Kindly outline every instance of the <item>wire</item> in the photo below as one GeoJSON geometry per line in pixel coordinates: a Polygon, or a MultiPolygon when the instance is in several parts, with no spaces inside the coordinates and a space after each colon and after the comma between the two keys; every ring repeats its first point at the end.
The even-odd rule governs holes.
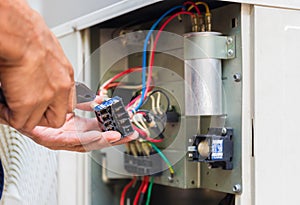
{"type": "MultiPolygon", "coordinates": [[[[162,31],[167,25],[168,23],[176,17],[182,14],[191,15],[192,17],[193,13],[185,11],[181,11],[174,14],[166,20],[162,26],[160,28],[156,36],[153,47],[153,51],[152,49],[150,52],[154,53],[156,49],[157,43],[162,31]]],[[[148,76],[146,88],[146,95],[149,92],[151,81],[152,72],[154,63],[154,59],[155,55],[153,54],[151,56],[151,60],[150,60],[148,76]]]]}
{"type": "Polygon", "coordinates": [[[138,205],[139,198],[142,190],[145,184],[145,177],[143,177],[143,180],[138,190],[134,199],[133,205],[138,205]]]}
{"type": "Polygon", "coordinates": [[[136,130],[143,139],[149,142],[155,143],[159,143],[163,141],[163,139],[156,139],[150,138],[147,132],[148,131],[145,131],[142,127],[138,127],[137,123],[135,127],[135,125],[133,125],[134,130],[136,130]]]}
{"type": "Polygon", "coordinates": [[[154,181],[154,177],[151,177],[151,178],[148,190],[147,196],[146,205],[150,205],[150,202],[152,191],[154,181]]]}
{"type": "MultiPolygon", "coordinates": [[[[157,110],[157,111],[161,116],[163,113],[160,108],[160,104],[161,94],[162,93],[158,92],[157,101],[157,106],[156,104],[157,110]]],[[[168,108],[167,107],[167,109],[168,109],[168,108]]]]}
{"type": "Polygon", "coordinates": [[[152,108],[154,114],[158,114],[157,113],[155,106],[155,99],[152,95],[150,96],[149,96],[151,100],[152,108]]]}
{"type": "Polygon", "coordinates": [[[142,202],[143,204],[145,194],[147,191],[149,183],[149,176],[145,176],[145,182],[140,195],[138,205],[142,205],[142,202]]]}
{"type": "MultiPolygon", "coordinates": [[[[168,111],[171,105],[170,104],[170,100],[167,94],[167,93],[162,90],[155,90],[151,92],[148,96],[148,98],[152,96],[157,93],[160,93],[164,95],[167,101],[167,107],[165,111],[166,113],[168,111]]],[[[146,101],[145,100],[144,105],[147,101],[147,98],[146,101]]],[[[159,106],[159,104],[156,105],[159,106]]]]}
{"type": "MultiPolygon", "coordinates": [[[[175,10],[185,8],[185,6],[179,5],[181,6],[176,6],[170,9],[166,12],[153,24],[148,33],[145,39],[144,43],[142,61],[142,83],[143,87],[141,97],[139,101],[139,103],[134,109],[133,107],[133,112],[136,112],[142,105],[146,95],[146,73],[147,55],[147,47],[149,39],[154,30],[158,25],[164,18],[175,10]]],[[[149,76],[148,77],[149,79],[149,76]]]]}
{"type": "Polygon", "coordinates": [[[173,167],[169,160],[167,158],[157,146],[153,143],[149,142],[148,144],[158,153],[165,162],[167,165],[170,171],[171,175],[171,177],[173,177],[175,172],[174,171],[173,167]]]}
{"type": "Polygon", "coordinates": [[[191,5],[187,11],[189,11],[193,8],[195,8],[196,11],[199,16],[201,16],[201,13],[199,9],[194,2],[188,1],[186,1],[186,3],[185,1],[183,5],[187,6],[185,5],[190,4],[191,4],[191,5]]]}
{"type": "Polygon", "coordinates": [[[194,6],[196,9],[196,6],[201,5],[203,5],[205,7],[206,11],[206,13],[210,13],[210,10],[208,4],[204,2],[195,2],[197,3],[193,3],[196,5],[191,5],[188,9],[187,11],[190,11],[194,6]]]}
{"type": "Polygon", "coordinates": [[[108,85],[116,80],[121,77],[127,74],[134,72],[138,72],[142,71],[142,68],[140,67],[133,67],[135,68],[130,68],[120,73],[119,73],[104,83],[100,88],[100,90],[105,89],[106,89],[108,85]]]}
{"type": "Polygon", "coordinates": [[[120,205],[124,205],[125,197],[127,192],[130,187],[132,187],[132,186],[135,182],[136,181],[136,177],[134,176],[132,180],[125,186],[121,194],[120,203],[120,205]]]}

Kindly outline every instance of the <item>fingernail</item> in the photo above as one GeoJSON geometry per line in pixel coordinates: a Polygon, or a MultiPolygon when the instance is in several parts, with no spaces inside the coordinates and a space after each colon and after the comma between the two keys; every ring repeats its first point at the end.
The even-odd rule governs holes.
{"type": "Polygon", "coordinates": [[[108,142],[112,144],[120,140],[121,138],[121,134],[119,132],[113,131],[106,131],[108,132],[103,132],[102,135],[107,141],[108,142]]]}

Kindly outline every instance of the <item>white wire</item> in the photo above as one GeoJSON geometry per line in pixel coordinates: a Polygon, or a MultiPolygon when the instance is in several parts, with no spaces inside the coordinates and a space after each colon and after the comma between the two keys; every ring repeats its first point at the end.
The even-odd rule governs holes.
{"type": "Polygon", "coordinates": [[[146,132],[146,133],[149,138],[150,134],[150,133],[148,129],[147,128],[147,127],[144,122],[140,120],[140,117],[138,122],[137,116],[141,114],[135,114],[132,119],[135,125],[139,128],[145,132],[146,132]],[[143,125],[141,124],[140,123],[140,122],[144,124],[143,125]]]}
{"type": "Polygon", "coordinates": [[[155,99],[152,95],[150,96],[152,104],[152,109],[154,114],[158,114],[157,113],[155,106],[155,99]]]}
{"type": "Polygon", "coordinates": [[[158,94],[157,99],[157,105],[156,109],[157,107],[157,111],[161,116],[163,113],[160,108],[161,94],[160,92],[156,93],[158,94]]]}

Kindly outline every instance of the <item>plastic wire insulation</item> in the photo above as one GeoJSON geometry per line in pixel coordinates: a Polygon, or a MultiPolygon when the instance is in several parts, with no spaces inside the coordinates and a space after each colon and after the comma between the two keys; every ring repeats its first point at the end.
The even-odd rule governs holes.
{"type": "Polygon", "coordinates": [[[148,191],[147,196],[146,205],[150,205],[150,202],[152,191],[153,186],[154,182],[154,177],[151,177],[149,187],[148,186],[148,191]]]}
{"type": "MultiPolygon", "coordinates": [[[[195,4],[196,6],[201,5],[203,5],[205,7],[206,11],[206,13],[208,13],[209,15],[210,11],[208,4],[204,2],[196,2],[195,4]]],[[[187,11],[190,11],[193,7],[197,8],[193,5],[191,5],[188,9],[187,11]]]]}
{"type": "Polygon", "coordinates": [[[135,182],[136,181],[136,177],[134,176],[132,180],[125,186],[121,194],[120,203],[120,205],[124,205],[125,197],[127,192],[130,187],[132,187],[132,186],[135,182]]]}
{"type": "Polygon", "coordinates": [[[142,67],[133,67],[135,68],[130,68],[120,73],[119,73],[104,83],[100,88],[100,90],[102,89],[106,89],[106,88],[109,84],[113,82],[119,78],[127,74],[134,72],[138,72],[142,71],[142,67]]]}
{"type": "Polygon", "coordinates": [[[193,8],[195,8],[196,11],[199,16],[201,15],[201,13],[199,9],[194,2],[189,1],[185,1],[187,2],[184,2],[183,6],[184,4],[185,6],[189,4],[190,4],[192,5],[188,8],[192,8],[189,10],[190,9],[186,10],[189,11],[193,8]]]}
{"type": "Polygon", "coordinates": [[[149,176],[145,176],[145,183],[142,189],[139,200],[138,205],[142,205],[143,203],[145,194],[148,188],[149,182],[149,176]]]}
{"type": "Polygon", "coordinates": [[[157,110],[157,111],[161,116],[163,113],[160,108],[161,94],[162,93],[158,92],[157,101],[157,106],[156,104],[157,110]]]}
{"type": "Polygon", "coordinates": [[[138,205],[138,203],[140,195],[145,183],[145,177],[143,177],[143,180],[137,192],[134,200],[133,205],[138,205]]]}
{"type": "Polygon", "coordinates": [[[193,13],[192,12],[182,11],[181,11],[174,14],[166,20],[162,26],[160,28],[155,38],[155,40],[153,46],[153,50],[149,51],[154,53],[151,55],[151,60],[150,60],[148,76],[146,88],[146,95],[149,91],[149,87],[150,88],[152,72],[154,63],[154,56],[155,58],[154,52],[155,52],[157,44],[158,41],[162,31],[167,25],[168,23],[176,17],[182,14],[189,15],[191,15],[192,17],[193,13]]]}
{"type": "Polygon", "coordinates": [[[142,190],[142,193],[146,193],[147,189],[148,189],[149,181],[149,176],[145,176],[145,182],[144,186],[142,190]]]}
{"type": "Polygon", "coordinates": [[[142,61],[142,83],[143,87],[142,92],[142,97],[141,97],[138,105],[134,108],[133,112],[136,112],[141,106],[146,95],[146,74],[147,56],[147,47],[149,39],[154,30],[163,19],[168,15],[174,11],[178,9],[185,9],[185,6],[181,5],[180,6],[176,6],[170,9],[166,12],[153,24],[148,33],[145,39],[144,43],[142,61]]]}
{"type": "Polygon", "coordinates": [[[157,146],[153,143],[150,142],[147,144],[151,145],[154,150],[158,153],[168,166],[168,167],[170,171],[171,175],[175,175],[173,174],[175,173],[171,163],[170,162],[167,158],[157,146]]]}
{"type": "Polygon", "coordinates": [[[135,130],[141,135],[143,139],[149,142],[155,143],[159,143],[163,141],[163,139],[153,139],[148,136],[147,132],[137,125],[135,125],[137,126],[133,125],[134,130],[135,130]]]}

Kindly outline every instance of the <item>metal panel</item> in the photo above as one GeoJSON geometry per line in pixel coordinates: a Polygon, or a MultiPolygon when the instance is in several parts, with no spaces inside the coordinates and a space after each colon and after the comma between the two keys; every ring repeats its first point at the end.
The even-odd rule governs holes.
{"type": "Polygon", "coordinates": [[[223,104],[224,106],[223,111],[227,116],[226,122],[225,126],[232,127],[234,131],[234,150],[233,165],[234,169],[231,171],[219,169],[210,169],[203,163],[201,167],[201,187],[226,192],[233,193],[233,186],[239,184],[243,188],[241,170],[241,151],[242,137],[241,133],[242,119],[242,84],[243,80],[239,82],[235,82],[234,77],[235,74],[239,74],[243,75],[242,70],[242,66],[241,23],[241,6],[237,4],[238,5],[229,5],[213,10],[213,21],[212,23],[214,31],[222,32],[225,35],[236,36],[236,58],[228,60],[224,60],[222,65],[223,75],[223,104]],[[238,22],[232,25],[232,21],[238,22]]]}
{"type": "Polygon", "coordinates": [[[300,200],[297,185],[300,180],[300,168],[298,152],[300,143],[299,132],[300,100],[299,91],[300,83],[299,79],[300,73],[300,64],[299,57],[300,43],[299,39],[300,33],[300,12],[296,10],[279,9],[256,6],[254,7],[255,55],[255,115],[254,140],[255,144],[254,148],[255,162],[255,205],[266,204],[280,205],[285,204],[300,204],[300,200]]]}
{"type": "Polygon", "coordinates": [[[252,4],[259,5],[269,6],[278,7],[287,8],[300,9],[300,1],[298,0],[218,0],[221,1],[235,2],[240,3],[252,4]]]}
{"type": "Polygon", "coordinates": [[[79,30],[84,29],[113,18],[157,2],[161,1],[163,0],[121,0],[123,1],[115,0],[106,1],[92,0],[87,1],[77,0],[66,0],[62,1],[58,0],[54,0],[50,1],[44,1],[40,11],[44,17],[49,27],[53,28],[53,32],[58,36],[69,34],[75,30],[79,30]]]}

